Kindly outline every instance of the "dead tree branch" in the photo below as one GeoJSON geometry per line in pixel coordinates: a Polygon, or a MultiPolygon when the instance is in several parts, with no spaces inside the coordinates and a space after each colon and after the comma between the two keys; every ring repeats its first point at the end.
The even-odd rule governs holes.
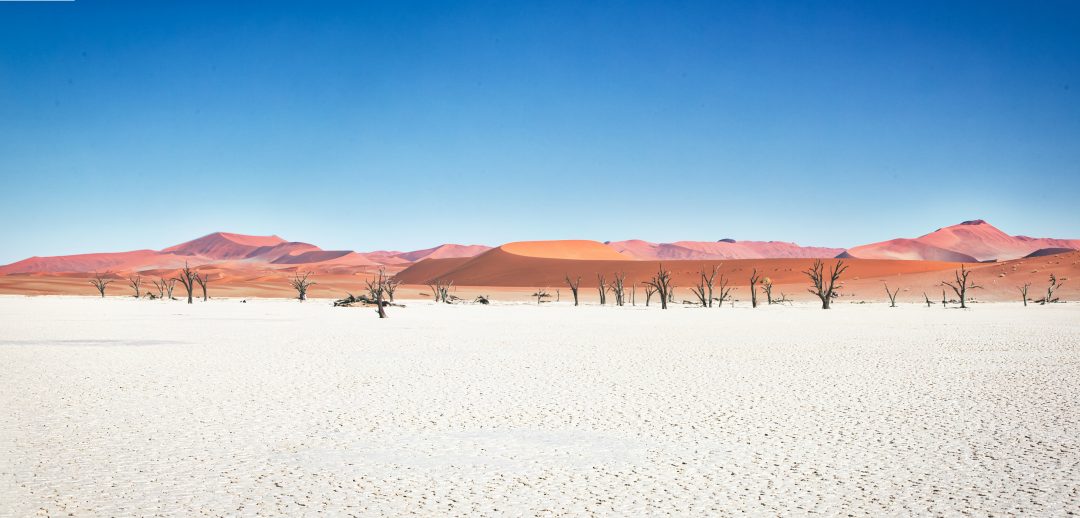
{"type": "Polygon", "coordinates": [[[187,304],[193,304],[193,288],[197,274],[189,267],[187,262],[185,260],[185,266],[178,273],[178,277],[174,277],[173,279],[180,282],[185,288],[187,292],[187,304]]]}
{"type": "MultiPolygon", "coordinates": [[[[968,278],[971,273],[961,264],[961,269],[954,272],[955,282],[942,281],[942,285],[951,288],[960,299],[960,306],[963,310],[967,308],[966,303],[967,300],[966,293],[969,289],[978,289],[982,287],[975,285],[973,281],[969,281],[968,278]]],[[[943,298],[944,300],[944,291],[943,298]]]]}
{"type": "Polygon", "coordinates": [[[896,297],[899,291],[898,287],[895,291],[890,292],[886,281],[884,284],[885,290],[887,294],[890,301],[890,307],[896,307],[896,297]]]}
{"type": "Polygon", "coordinates": [[[574,306],[578,306],[579,303],[578,292],[581,279],[579,275],[575,280],[571,280],[568,274],[565,274],[565,280],[572,292],[573,297],[574,301],[574,306]]]}
{"type": "Polygon", "coordinates": [[[135,274],[134,276],[130,276],[127,278],[129,285],[134,291],[134,298],[138,299],[140,296],[140,287],[142,283],[141,275],[135,274]]]}
{"type": "Polygon", "coordinates": [[[672,295],[671,272],[663,269],[662,263],[659,263],[658,273],[649,280],[644,282],[647,286],[651,286],[654,292],[658,294],[661,301],[662,309],[667,309],[667,305],[672,295]]]}
{"type": "Polygon", "coordinates": [[[294,278],[289,281],[293,289],[297,291],[298,294],[298,298],[301,302],[307,300],[307,292],[308,288],[317,282],[307,280],[311,273],[306,271],[303,277],[299,276],[299,272],[294,272],[294,278]]]}
{"type": "Polygon", "coordinates": [[[105,298],[105,292],[108,285],[114,281],[106,278],[109,273],[108,271],[103,275],[96,272],[95,271],[93,279],[88,282],[92,285],[99,291],[101,298],[105,298]]]}
{"type": "Polygon", "coordinates": [[[811,268],[803,272],[809,277],[812,282],[812,288],[807,290],[821,299],[823,309],[830,309],[831,301],[837,297],[836,286],[836,282],[848,266],[843,263],[843,260],[838,260],[829,272],[827,281],[825,277],[824,265],[821,260],[816,260],[811,268]]]}

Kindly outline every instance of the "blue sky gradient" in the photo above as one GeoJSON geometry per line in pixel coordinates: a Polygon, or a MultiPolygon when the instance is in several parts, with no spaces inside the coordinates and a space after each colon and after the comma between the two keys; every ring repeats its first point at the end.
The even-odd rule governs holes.
{"type": "Polygon", "coordinates": [[[334,249],[418,249],[444,242],[497,244],[524,239],[776,239],[808,245],[846,246],[923,233],[967,219],[983,218],[1010,233],[1080,239],[1080,2],[235,2],[106,2],[79,0],[72,3],[0,3],[0,176],[3,186],[0,264],[30,256],[164,247],[214,231],[277,235],[334,249]]]}

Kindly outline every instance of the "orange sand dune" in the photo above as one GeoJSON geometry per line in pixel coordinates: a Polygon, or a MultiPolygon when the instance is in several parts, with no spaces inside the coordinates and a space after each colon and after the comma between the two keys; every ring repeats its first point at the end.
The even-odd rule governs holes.
{"type": "MultiPolygon", "coordinates": [[[[396,277],[407,284],[421,285],[438,278],[466,286],[521,287],[544,287],[557,288],[565,286],[564,276],[581,277],[582,287],[595,288],[598,284],[597,274],[603,274],[609,283],[615,273],[625,273],[627,285],[638,285],[654,275],[660,263],[653,261],[573,260],[520,256],[498,248],[475,258],[422,261],[400,272],[396,277]]],[[[885,281],[894,289],[900,288],[906,297],[921,300],[923,292],[940,301],[941,281],[952,280],[953,272],[964,263],[928,261],[845,259],[849,267],[842,279],[846,297],[873,300],[883,299],[885,281]]],[[[777,286],[777,294],[783,292],[793,299],[806,299],[807,278],[803,272],[813,264],[814,259],[751,259],[745,260],[711,261],[689,260],[662,262],[664,268],[671,271],[681,299],[690,299],[689,287],[696,283],[701,269],[719,265],[721,273],[746,296],[751,272],[755,269],[777,286]]],[[[1049,273],[1054,272],[1062,279],[1080,279],[1080,251],[1064,254],[996,263],[977,263],[964,265],[974,271],[971,278],[984,288],[971,294],[990,300],[1009,300],[1018,297],[1017,287],[1028,282],[1037,287],[1045,285],[1049,273]]],[[[1080,288],[1072,281],[1064,294],[1080,288]]],[[[828,268],[837,260],[823,260],[828,268]]]]}
{"type": "MultiPolygon", "coordinates": [[[[582,277],[582,300],[596,301],[596,273],[603,272],[610,282],[614,272],[626,272],[627,286],[636,285],[639,305],[643,299],[641,281],[652,276],[659,264],[652,261],[592,261],[534,258],[512,255],[497,249],[480,257],[424,260],[399,273],[398,278],[406,283],[397,291],[400,299],[431,298],[425,282],[438,277],[455,281],[454,294],[470,300],[477,294],[488,294],[499,300],[529,300],[529,295],[538,287],[560,290],[564,301],[571,295],[563,280],[564,273],[582,277]],[[500,272],[485,269],[495,266],[502,268],[500,272]]],[[[841,302],[885,301],[884,284],[899,290],[898,301],[903,304],[921,303],[925,292],[936,304],[942,297],[941,280],[951,280],[958,263],[893,260],[850,260],[845,261],[852,266],[841,279],[841,302]]],[[[1065,300],[1080,300],[1080,251],[1061,254],[995,263],[967,264],[973,272],[971,279],[982,287],[970,295],[981,301],[1019,301],[1019,286],[1031,282],[1030,295],[1032,299],[1041,297],[1051,271],[1066,283],[1058,293],[1065,300]]],[[[677,302],[694,298],[688,288],[697,280],[699,268],[717,264],[734,289],[732,295],[743,305],[749,299],[748,278],[753,268],[775,283],[774,294],[805,301],[813,298],[806,291],[808,283],[803,271],[813,262],[806,259],[763,259],[719,261],[666,261],[664,267],[671,270],[675,279],[677,302]]],[[[211,297],[292,297],[296,294],[289,285],[294,270],[265,270],[259,271],[212,268],[211,297]]],[[[0,275],[0,293],[35,295],[49,294],[96,295],[87,274],[42,275],[34,274],[0,275]]],[[[349,293],[362,293],[372,272],[340,271],[314,272],[312,298],[337,298],[349,293]]],[[[120,275],[112,275],[116,280],[106,292],[111,296],[130,295],[132,291],[120,275]]],[[[175,271],[160,271],[159,275],[170,276],[175,271]]],[[[144,291],[149,285],[148,275],[144,275],[144,291]]],[[[835,261],[826,259],[825,264],[830,267],[835,261]]]]}
{"type": "MultiPolygon", "coordinates": [[[[650,278],[657,270],[660,263],[656,261],[555,259],[512,254],[501,247],[471,259],[427,260],[407,268],[398,274],[398,278],[409,284],[423,284],[435,278],[454,281],[458,284],[474,286],[552,286],[564,284],[564,275],[581,276],[583,286],[594,286],[598,284],[597,274],[603,274],[610,280],[615,273],[626,273],[628,281],[639,282],[650,278]]],[[[671,271],[677,284],[685,286],[696,280],[700,269],[720,265],[721,271],[732,279],[733,284],[749,284],[747,278],[752,268],[757,268],[778,283],[800,281],[805,278],[801,272],[813,263],[813,259],[753,259],[720,261],[684,260],[662,262],[664,268],[671,271]]],[[[850,275],[875,276],[946,270],[959,266],[955,263],[920,261],[870,260],[848,260],[851,265],[850,275]]],[[[835,260],[826,260],[831,265],[835,260]]]]}
{"type": "Polygon", "coordinates": [[[615,250],[599,242],[586,240],[554,240],[552,241],[527,241],[508,243],[497,248],[501,251],[512,255],[535,258],[587,260],[600,260],[623,261],[634,259],[619,253],[615,250]]]}

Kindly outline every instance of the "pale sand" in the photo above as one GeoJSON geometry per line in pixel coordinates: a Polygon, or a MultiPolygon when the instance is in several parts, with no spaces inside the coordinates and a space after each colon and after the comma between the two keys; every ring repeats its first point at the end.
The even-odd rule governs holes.
{"type": "Polygon", "coordinates": [[[600,515],[855,514],[1019,513],[1055,516],[1080,509],[1080,304],[1024,308],[1016,304],[981,304],[970,311],[843,304],[828,312],[810,307],[687,309],[537,306],[438,306],[415,301],[380,322],[369,309],[331,308],[326,301],[222,300],[194,304],[65,297],[0,298],[0,515],[297,515],[322,511],[336,515],[600,515]]]}

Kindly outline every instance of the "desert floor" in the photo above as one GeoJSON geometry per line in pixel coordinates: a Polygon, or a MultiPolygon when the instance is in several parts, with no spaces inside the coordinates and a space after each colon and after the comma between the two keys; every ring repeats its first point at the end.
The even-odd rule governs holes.
{"type": "Polygon", "coordinates": [[[1080,304],[1022,307],[1017,303],[979,304],[967,311],[937,307],[842,304],[827,312],[808,305],[758,308],[674,309],[523,304],[440,306],[414,301],[380,321],[369,308],[334,308],[324,301],[218,300],[193,305],[121,298],[0,296],[0,515],[295,515],[323,511],[337,515],[634,515],[669,513],[679,515],[850,513],[854,515],[992,513],[1059,515],[1080,508],[1080,304]]]}

